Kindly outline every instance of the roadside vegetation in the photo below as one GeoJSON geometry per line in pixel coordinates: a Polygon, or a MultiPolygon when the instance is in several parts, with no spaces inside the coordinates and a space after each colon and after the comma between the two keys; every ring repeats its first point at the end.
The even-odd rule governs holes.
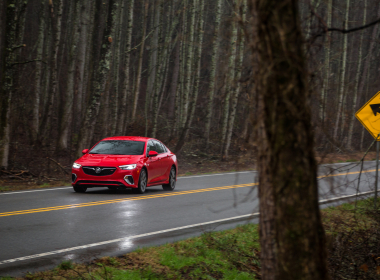
{"type": "MultiPolygon", "coordinates": [[[[43,279],[87,279],[91,280],[104,279],[252,279],[260,279],[260,251],[258,231],[258,225],[252,224],[245,224],[230,230],[218,232],[207,232],[198,237],[192,238],[177,242],[155,247],[143,248],[120,257],[105,257],[86,264],[76,264],[66,260],[52,270],[26,275],[18,279],[38,280],[43,279]]],[[[327,208],[322,211],[323,222],[327,238],[329,272],[332,279],[379,279],[380,271],[380,234],[378,230],[380,223],[380,213],[373,210],[373,198],[358,201],[356,207],[354,202],[327,208]]],[[[7,277],[0,280],[14,279],[7,277]]]]}

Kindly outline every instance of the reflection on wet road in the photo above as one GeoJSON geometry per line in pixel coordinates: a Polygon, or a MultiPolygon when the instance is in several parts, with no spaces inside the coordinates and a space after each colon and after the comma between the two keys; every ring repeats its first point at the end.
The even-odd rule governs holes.
{"type": "MultiPolygon", "coordinates": [[[[47,269],[55,266],[64,260],[69,259],[79,262],[106,255],[120,255],[139,247],[161,244],[197,235],[205,231],[227,229],[242,223],[257,221],[258,208],[257,191],[257,180],[255,171],[236,173],[205,175],[179,178],[175,192],[165,192],[159,187],[148,189],[145,195],[136,195],[129,191],[111,191],[107,189],[91,189],[85,194],[74,193],[71,188],[62,188],[43,191],[18,192],[12,195],[0,195],[0,275],[17,275],[36,269],[47,269]]],[[[321,166],[319,181],[321,199],[347,195],[355,193],[359,167],[355,164],[350,165],[321,166]]],[[[364,170],[366,176],[362,176],[361,192],[372,190],[374,162],[366,162],[364,170]]]]}

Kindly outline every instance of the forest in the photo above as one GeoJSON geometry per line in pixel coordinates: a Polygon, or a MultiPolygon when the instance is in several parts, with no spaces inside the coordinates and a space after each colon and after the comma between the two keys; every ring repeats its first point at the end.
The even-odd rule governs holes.
{"type": "MultiPolygon", "coordinates": [[[[0,2],[0,76],[1,84],[0,145],[1,167],[8,168],[26,166],[31,159],[53,157],[60,159],[65,164],[69,164],[81,154],[82,149],[89,148],[104,137],[119,135],[133,135],[153,137],[161,140],[177,154],[185,147],[215,155],[221,160],[228,160],[247,146],[255,147],[257,143],[255,131],[257,107],[257,97],[253,75],[255,66],[250,62],[255,54],[250,51],[255,41],[249,22],[253,20],[246,0],[68,0],[6,0],[0,2]]],[[[360,151],[368,147],[373,138],[355,118],[354,113],[379,90],[379,24],[374,24],[354,32],[342,32],[372,23],[380,17],[380,2],[372,0],[300,0],[299,7],[305,52],[308,63],[315,148],[317,152],[333,152],[360,151]]]]}

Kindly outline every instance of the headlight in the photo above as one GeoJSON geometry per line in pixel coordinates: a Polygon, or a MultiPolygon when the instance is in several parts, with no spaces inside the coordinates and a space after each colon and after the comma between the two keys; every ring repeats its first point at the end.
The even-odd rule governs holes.
{"type": "Polygon", "coordinates": [[[131,165],[126,165],[120,166],[118,167],[122,170],[131,170],[136,168],[136,164],[129,164],[131,165]]]}
{"type": "Polygon", "coordinates": [[[79,164],[74,162],[72,167],[75,169],[78,169],[82,166],[79,164]]]}

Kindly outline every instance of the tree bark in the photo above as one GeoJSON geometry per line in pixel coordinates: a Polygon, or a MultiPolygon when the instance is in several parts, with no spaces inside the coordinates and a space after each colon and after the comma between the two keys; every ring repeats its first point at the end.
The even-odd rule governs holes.
{"type": "MultiPolygon", "coordinates": [[[[125,111],[123,112],[121,111],[126,109],[127,103],[126,105],[124,98],[120,104],[119,100],[120,64],[121,59],[122,61],[121,50],[121,46],[123,30],[124,5],[124,1],[123,1],[119,10],[117,21],[117,37],[116,37],[114,54],[113,63],[114,67],[113,74],[113,84],[110,88],[110,96],[113,89],[113,93],[110,104],[111,104],[111,120],[110,118],[111,129],[110,134],[113,135],[117,134],[122,136],[123,132],[119,131],[118,124],[124,121],[125,117],[122,115],[125,115],[125,111]]],[[[128,60],[128,64],[126,61],[124,68],[124,71],[128,72],[128,75],[125,75],[125,79],[128,80],[127,76],[129,76],[129,58],[130,57],[126,56],[126,60],[128,60]]],[[[130,22],[130,17],[128,17],[127,40],[128,43],[128,35],[130,42],[132,36],[128,34],[129,30],[129,25],[133,26],[130,22]]],[[[127,83],[127,88],[129,88],[128,82],[124,80],[123,86],[127,83]]],[[[129,13],[133,12],[133,7],[127,7],[130,8],[129,13]]],[[[133,1],[131,1],[131,5],[133,6],[133,1]]],[[[127,48],[131,48],[128,45],[127,48]]],[[[129,45],[131,44],[129,41],[129,45]]],[[[133,16],[132,21],[133,23],[133,16]]],[[[127,96],[128,94],[124,95],[127,96]]],[[[132,31],[129,32],[132,33],[132,31]]],[[[125,91],[128,92],[128,90],[125,91]]],[[[123,124],[120,125],[123,126],[123,124]]]]}
{"type": "Polygon", "coordinates": [[[195,53],[195,58],[194,56],[195,61],[194,65],[196,70],[195,79],[195,85],[193,89],[194,91],[191,98],[190,107],[190,112],[187,117],[185,124],[181,132],[180,137],[174,150],[176,154],[180,151],[185,143],[191,124],[195,114],[196,105],[198,97],[199,86],[200,80],[201,60],[203,43],[204,25],[204,20],[203,16],[204,12],[204,0],[199,0],[199,13],[198,28],[197,47],[195,53]]]}
{"type": "Polygon", "coordinates": [[[311,122],[311,110],[309,103],[308,75],[303,50],[303,40],[300,28],[298,9],[298,1],[293,0],[280,3],[275,0],[252,0],[255,10],[251,9],[252,13],[256,12],[254,29],[257,33],[255,37],[255,44],[251,47],[257,49],[258,62],[253,61],[256,70],[255,79],[258,96],[258,157],[259,179],[261,264],[262,279],[293,279],[328,279],[326,260],[325,238],[320,216],[318,200],[317,165],[314,155],[314,140],[311,122]]]}
{"type": "MultiPolygon", "coordinates": [[[[359,80],[361,72],[362,60],[363,38],[364,40],[364,31],[361,31],[359,45],[358,64],[356,73],[355,78],[355,86],[353,100],[351,116],[349,126],[348,138],[347,147],[348,149],[352,149],[352,138],[354,125],[355,113],[357,105],[358,95],[359,80]]],[[[365,25],[367,17],[367,0],[364,0],[364,4],[363,17],[362,25],[365,25]]]]}
{"type": "Polygon", "coordinates": [[[134,0],[129,0],[128,13],[127,31],[126,38],[126,43],[124,57],[125,55],[124,72],[124,78],[122,90],[122,99],[120,109],[120,116],[118,120],[118,124],[117,133],[120,134],[125,134],[125,126],[127,122],[127,118],[128,116],[127,112],[130,107],[127,105],[131,103],[126,100],[132,100],[133,96],[130,96],[131,89],[130,80],[130,53],[132,38],[133,22],[133,18],[134,0]]]}
{"type": "Polygon", "coordinates": [[[183,120],[182,127],[185,127],[185,123],[188,118],[188,113],[191,84],[192,70],[192,65],[194,54],[194,35],[195,21],[195,17],[197,9],[198,0],[190,0],[192,3],[190,7],[190,18],[188,46],[187,50],[184,81],[183,104],[184,105],[182,109],[184,117],[183,120]]]}
{"type": "Polygon", "coordinates": [[[110,0],[109,4],[107,22],[103,33],[102,46],[100,56],[99,66],[94,76],[92,90],[93,93],[90,98],[89,104],[87,108],[84,123],[80,132],[79,140],[77,150],[77,155],[80,155],[80,151],[89,145],[89,136],[92,136],[94,131],[100,104],[101,95],[105,92],[107,79],[111,66],[113,51],[112,44],[115,37],[115,32],[116,20],[118,12],[118,5],[117,0],[110,0]]]}
{"type": "Polygon", "coordinates": [[[69,133],[69,129],[72,123],[73,109],[74,96],[75,78],[75,69],[79,36],[79,27],[80,1],[76,0],[70,5],[73,5],[73,10],[72,33],[72,40],[69,49],[68,59],[67,80],[67,84],[65,92],[61,95],[64,99],[61,105],[61,109],[60,111],[58,136],[57,151],[66,151],[68,148],[69,133]]]}
{"type": "Polygon", "coordinates": [[[134,122],[135,120],[137,107],[140,90],[142,74],[142,67],[144,51],[145,45],[147,24],[148,18],[148,12],[149,2],[145,2],[144,7],[143,27],[142,40],[140,48],[138,64],[137,72],[136,77],[136,83],[133,96],[133,102],[132,111],[131,122],[134,122]]]}
{"type": "Polygon", "coordinates": [[[236,21],[235,14],[237,10],[237,2],[238,1],[234,0],[233,5],[234,7],[231,15],[232,21],[231,28],[230,47],[229,58],[227,82],[225,88],[224,108],[223,113],[222,123],[221,142],[221,152],[222,160],[224,160],[224,154],[226,146],[226,139],[228,122],[230,111],[230,99],[233,91],[235,91],[236,83],[235,85],[236,79],[235,79],[237,72],[235,68],[236,63],[237,45],[237,25],[236,21]]]}
{"type": "Polygon", "coordinates": [[[50,67],[49,88],[48,93],[46,97],[47,102],[45,112],[40,124],[39,134],[40,142],[45,138],[48,132],[47,129],[48,124],[52,124],[52,118],[54,101],[57,96],[58,88],[58,55],[59,47],[61,39],[61,23],[63,8],[63,0],[57,0],[57,5],[54,5],[52,0],[49,0],[50,15],[50,19],[52,36],[50,64],[49,67],[50,67]]]}
{"type": "MultiPolygon", "coordinates": [[[[236,60],[235,75],[234,87],[232,93],[232,98],[231,111],[229,115],[225,142],[223,154],[223,158],[226,160],[228,159],[228,155],[231,142],[232,135],[236,113],[238,98],[240,93],[241,87],[241,82],[240,82],[242,71],[242,65],[244,57],[244,51],[245,43],[243,35],[242,29],[240,33],[239,44],[236,48],[236,56],[239,56],[236,60]]],[[[243,0],[243,5],[241,18],[243,23],[245,22],[246,4],[246,0],[243,0]]],[[[236,11],[238,14],[238,7],[237,6],[236,11]]]]}
{"type": "MultiPolygon", "coordinates": [[[[319,114],[322,125],[323,124],[325,120],[325,114],[326,116],[325,107],[325,99],[327,95],[327,91],[329,87],[330,65],[331,40],[331,37],[330,37],[326,35],[325,39],[324,62],[324,78],[321,92],[320,103],[320,110],[319,114]]],[[[328,0],[327,5],[327,26],[331,26],[332,18],[332,0],[328,0]]]]}
{"type": "Polygon", "coordinates": [[[16,44],[17,34],[16,30],[17,26],[17,0],[9,0],[5,1],[6,13],[6,17],[5,24],[6,22],[5,35],[5,50],[3,54],[3,65],[4,69],[1,92],[0,101],[1,108],[0,119],[0,163],[2,168],[8,168],[9,153],[10,145],[10,127],[11,123],[10,118],[11,104],[12,96],[14,88],[13,89],[14,71],[12,65],[15,59],[15,54],[14,52],[17,48],[16,44]]]}
{"type": "MultiPolygon", "coordinates": [[[[33,106],[32,119],[31,130],[32,142],[35,143],[38,138],[40,114],[40,102],[42,93],[41,89],[42,77],[42,64],[44,64],[40,61],[36,63],[35,80],[34,91],[33,106]]],[[[39,28],[37,46],[37,53],[36,60],[42,60],[44,48],[45,30],[46,26],[45,21],[45,5],[46,1],[42,0],[40,4],[39,23],[39,28]]]]}
{"type": "MultiPolygon", "coordinates": [[[[342,117],[342,126],[344,123],[344,116],[341,116],[342,114],[343,108],[344,92],[345,86],[346,72],[347,56],[347,52],[348,36],[344,35],[343,46],[342,65],[341,70],[340,85],[339,89],[338,106],[337,115],[334,128],[334,133],[333,138],[336,142],[337,141],[339,124],[341,117],[342,117]]],[[[350,0],[346,0],[346,11],[345,18],[344,29],[348,29],[348,25],[350,6],[350,0]]]]}
{"type": "Polygon", "coordinates": [[[218,52],[220,43],[219,40],[219,31],[221,19],[222,4],[222,0],[217,0],[216,6],[216,10],[214,26],[214,32],[213,34],[212,45],[211,62],[210,69],[209,86],[207,95],[208,97],[206,113],[205,126],[205,136],[206,148],[208,148],[210,135],[211,121],[213,111],[213,107],[214,95],[216,90],[215,86],[216,76],[216,67],[218,59],[218,52]]]}

